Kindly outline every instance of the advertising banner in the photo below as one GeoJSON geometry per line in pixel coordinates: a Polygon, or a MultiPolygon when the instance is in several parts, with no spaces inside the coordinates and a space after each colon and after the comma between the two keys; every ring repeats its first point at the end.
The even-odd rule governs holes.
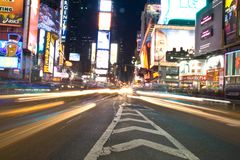
{"type": "Polygon", "coordinates": [[[225,0],[225,23],[224,27],[225,31],[225,44],[229,44],[235,41],[237,37],[237,19],[238,15],[237,12],[238,4],[238,0],[225,0]]]}
{"type": "Polygon", "coordinates": [[[24,0],[0,0],[0,26],[6,26],[21,27],[23,22],[23,12],[24,0]]]}
{"type": "Polygon", "coordinates": [[[48,5],[41,3],[40,6],[39,22],[38,27],[41,29],[43,29],[47,31],[52,32],[59,33],[60,27],[60,17],[59,12],[49,7],[48,6],[48,5]]]}
{"type": "Polygon", "coordinates": [[[110,32],[108,31],[98,31],[98,38],[97,49],[104,49],[109,50],[110,48],[110,32]]]}
{"type": "Polygon", "coordinates": [[[31,0],[30,15],[29,27],[28,38],[28,49],[35,54],[37,53],[37,46],[38,30],[38,22],[40,6],[40,0],[31,0]]]}

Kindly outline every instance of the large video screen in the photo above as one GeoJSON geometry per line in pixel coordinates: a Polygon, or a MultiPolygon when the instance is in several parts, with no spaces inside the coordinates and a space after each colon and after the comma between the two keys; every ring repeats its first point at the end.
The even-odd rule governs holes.
{"type": "Polygon", "coordinates": [[[80,53],[70,53],[69,58],[70,61],[80,61],[80,53]]]}
{"type": "Polygon", "coordinates": [[[60,25],[60,16],[59,12],[49,7],[45,4],[41,3],[40,7],[39,22],[38,27],[41,29],[43,29],[47,31],[52,32],[59,33],[60,25]]]}
{"type": "Polygon", "coordinates": [[[98,50],[97,53],[96,68],[100,69],[101,68],[105,69],[109,68],[109,51],[102,50],[98,50]]]}
{"type": "Polygon", "coordinates": [[[109,50],[110,48],[110,32],[108,31],[98,31],[98,38],[97,49],[104,49],[109,50]]]}
{"type": "Polygon", "coordinates": [[[100,11],[103,12],[111,12],[112,10],[112,1],[110,0],[101,0],[100,3],[100,11]]]}
{"type": "Polygon", "coordinates": [[[180,19],[187,20],[195,20],[196,18],[196,13],[200,10],[206,6],[206,0],[161,0],[161,14],[159,22],[159,24],[168,24],[169,21],[173,19],[182,20],[180,19]]]}
{"type": "Polygon", "coordinates": [[[111,13],[107,13],[101,12],[99,14],[99,30],[110,30],[111,26],[111,13]]]}
{"type": "Polygon", "coordinates": [[[23,21],[23,12],[24,0],[5,0],[0,0],[0,8],[1,6],[0,13],[0,26],[7,26],[20,27],[22,25],[23,21]]]}

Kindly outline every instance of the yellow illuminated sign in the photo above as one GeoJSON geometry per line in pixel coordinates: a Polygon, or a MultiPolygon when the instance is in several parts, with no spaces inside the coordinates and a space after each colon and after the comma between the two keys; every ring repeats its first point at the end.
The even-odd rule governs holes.
{"type": "Polygon", "coordinates": [[[44,64],[44,73],[49,73],[49,63],[50,49],[51,35],[51,33],[49,32],[47,32],[46,41],[45,52],[44,59],[45,57],[44,64]]]}

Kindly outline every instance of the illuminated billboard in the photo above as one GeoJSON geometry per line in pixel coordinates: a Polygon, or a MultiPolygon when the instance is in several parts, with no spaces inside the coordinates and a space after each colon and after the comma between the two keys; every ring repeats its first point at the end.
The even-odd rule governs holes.
{"type": "Polygon", "coordinates": [[[69,61],[80,61],[80,53],[70,53],[69,57],[69,61]]]}
{"type": "Polygon", "coordinates": [[[166,0],[161,0],[161,15],[158,23],[161,24],[168,24],[170,20],[195,20],[196,18],[196,13],[200,10],[206,6],[206,0],[166,0]]]}
{"type": "Polygon", "coordinates": [[[237,24],[238,10],[237,12],[238,4],[238,0],[225,0],[225,19],[224,17],[225,23],[224,27],[225,33],[225,44],[229,44],[236,41],[237,35],[237,24]]]}
{"type": "Polygon", "coordinates": [[[51,38],[51,34],[52,33],[48,32],[46,34],[45,52],[44,57],[44,68],[43,72],[46,73],[50,73],[49,62],[50,64],[50,48],[51,38]]]}
{"type": "Polygon", "coordinates": [[[49,63],[49,73],[53,73],[54,65],[54,59],[55,49],[54,44],[55,46],[55,41],[52,35],[51,36],[50,48],[49,63]]]}
{"type": "Polygon", "coordinates": [[[110,0],[101,0],[100,3],[100,11],[103,12],[111,12],[112,10],[112,1],[110,0]]]}
{"type": "Polygon", "coordinates": [[[60,27],[60,18],[59,18],[60,16],[58,11],[53,9],[49,7],[48,6],[48,5],[41,3],[40,6],[39,22],[38,27],[41,29],[43,29],[47,31],[52,32],[59,33],[60,27]]]}
{"type": "Polygon", "coordinates": [[[61,27],[62,25],[61,35],[62,41],[65,41],[66,40],[67,28],[68,14],[69,1],[67,0],[63,0],[62,13],[62,18],[61,27]]]}
{"type": "Polygon", "coordinates": [[[117,63],[118,51],[118,44],[116,43],[112,43],[111,46],[111,54],[110,63],[113,64],[117,63]]]}
{"type": "Polygon", "coordinates": [[[107,13],[101,12],[99,14],[99,30],[110,30],[111,26],[111,13],[107,13]]]}
{"type": "Polygon", "coordinates": [[[0,56],[11,57],[21,57],[22,53],[22,42],[16,42],[9,40],[11,41],[4,41],[0,40],[0,56]]]}
{"type": "Polygon", "coordinates": [[[107,77],[98,77],[100,76],[96,77],[96,81],[99,82],[107,82],[107,77]]]}
{"type": "Polygon", "coordinates": [[[24,0],[0,0],[0,26],[9,26],[18,27],[22,26],[23,20],[23,12],[24,0]]]}
{"type": "Polygon", "coordinates": [[[22,46],[22,42],[12,41],[14,40],[4,41],[0,40],[0,68],[16,68],[20,69],[21,68],[21,64],[22,46]]]}
{"type": "Polygon", "coordinates": [[[38,53],[43,54],[45,46],[44,47],[45,43],[45,39],[46,31],[42,29],[40,29],[39,32],[39,40],[38,49],[38,53]]]}
{"type": "Polygon", "coordinates": [[[36,54],[37,50],[37,45],[38,29],[38,22],[39,14],[40,0],[31,0],[30,15],[29,24],[28,41],[28,49],[35,54],[36,54]]]}
{"type": "Polygon", "coordinates": [[[91,58],[91,62],[94,63],[95,62],[96,54],[96,43],[92,43],[92,47],[91,58]]]}
{"type": "Polygon", "coordinates": [[[162,26],[161,29],[156,29],[156,47],[157,51],[163,49],[161,48],[164,47],[166,48],[166,51],[172,51],[174,47],[178,52],[182,46],[183,50],[194,49],[195,47],[195,32],[194,27],[190,27],[170,26],[162,26]],[[160,45],[164,45],[162,46],[160,45]]]}
{"type": "Polygon", "coordinates": [[[95,69],[95,73],[99,75],[106,75],[108,72],[108,70],[99,69],[95,69]]]}
{"type": "Polygon", "coordinates": [[[108,31],[98,31],[98,38],[97,49],[104,49],[109,50],[110,48],[110,32],[108,31]]]}
{"type": "Polygon", "coordinates": [[[60,59],[60,42],[61,41],[57,40],[55,42],[55,48],[54,61],[54,66],[58,66],[60,61],[59,57],[60,59]]]}
{"type": "Polygon", "coordinates": [[[166,61],[166,52],[169,51],[173,51],[173,47],[174,49],[175,47],[176,51],[180,51],[181,48],[186,51],[192,49],[190,50],[194,50],[195,46],[195,32],[194,27],[178,26],[162,25],[158,25],[154,30],[152,34],[151,51],[151,66],[155,64],[155,62],[162,62],[166,61]]]}
{"type": "Polygon", "coordinates": [[[102,50],[98,50],[97,52],[96,63],[96,68],[100,69],[101,68],[105,69],[109,68],[109,51],[102,50]]]}
{"type": "Polygon", "coordinates": [[[17,57],[1,57],[0,55],[0,68],[17,68],[15,69],[19,68],[19,62],[17,57]]]}

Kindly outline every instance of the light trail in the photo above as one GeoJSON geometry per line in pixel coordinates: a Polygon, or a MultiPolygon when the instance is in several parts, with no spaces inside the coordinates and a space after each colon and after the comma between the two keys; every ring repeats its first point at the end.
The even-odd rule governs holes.
{"type": "Polygon", "coordinates": [[[53,108],[64,104],[66,102],[62,101],[58,101],[58,102],[49,103],[41,104],[38,105],[25,107],[21,108],[13,109],[5,111],[0,112],[0,116],[12,116],[22,114],[30,113],[42,110],[47,109],[53,108]]]}
{"type": "MultiPolygon", "coordinates": [[[[229,126],[236,127],[240,127],[240,120],[227,117],[221,116],[215,114],[209,113],[210,110],[215,112],[225,112],[202,107],[191,105],[189,105],[181,103],[164,100],[163,100],[156,98],[141,96],[128,96],[135,99],[139,99],[147,102],[150,103],[166,108],[183,112],[198,116],[208,119],[223,123],[229,126]],[[207,111],[206,112],[202,111],[203,110],[207,111]],[[191,107],[193,108],[188,108],[191,107]],[[199,110],[200,108],[201,110],[199,110]]],[[[230,113],[226,112],[224,113],[230,115],[230,113]]]]}
{"type": "Polygon", "coordinates": [[[177,95],[162,93],[147,92],[139,91],[135,92],[140,95],[159,97],[171,98],[184,99],[182,100],[198,101],[203,102],[205,101],[216,102],[220,103],[229,104],[232,102],[224,100],[219,100],[207,98],[192,97],[186,96],[177,95]]]}
{"type": "Polygon", "coordinates": [[[27,125],[16,128],[12,130],[1,133],[0,134],[0,148],[6,147],[7,146],[18,141],[23,139],[40,131],[52,126],[65,120],[75,116],[79,114],[83,113],[97,106],[96,105],[95,103],[91,103],[84,106],[77,106],[71,109],[69,109],[64,112],[40,121],[27,125]]]}

